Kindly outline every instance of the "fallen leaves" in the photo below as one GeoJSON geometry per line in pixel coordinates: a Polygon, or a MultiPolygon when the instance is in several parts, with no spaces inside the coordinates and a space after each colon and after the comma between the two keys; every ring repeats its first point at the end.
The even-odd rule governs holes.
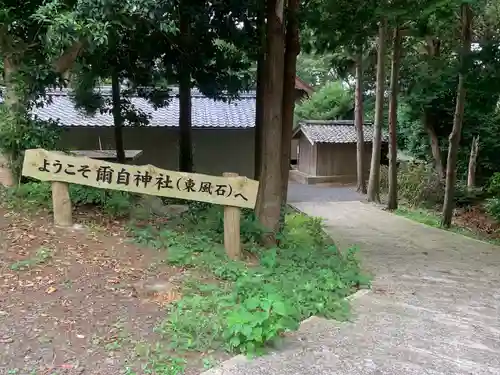
{"type": "MultiPolygon", "coordinates": [[[[20,345],[37,347],[30,340],[39,340],[38,335],[49,335],[51,347],[58,358],[66,357],[71,346],[71,356],[78,356],[85,361],[85,368],[92,367],[96,357],[106,357],[109,353],[103,351],[102,347],[93,343],[94,335],[113,330],[112,322],[119,317],[124,319],[128,332],[133,332],[140,340],[148,336],[158,318],[164,315],[162,307],[181,298],[181,293],[169,289],[171,285],[152,285],[155,293],[139,298],[131,298],[129,286],[151,277],[169,280],[171,276],[181,274],[182,270],[159,263],[157,251],[140,248],[127,239],[122,223],[114,221],[93,234],[89,228],[76,232],[53,230],[49,212],[28,218],[17,214],[0,218],[0,254],[0,296],[7,296],[9,304],[0,299],[0,323],[10,328],[0,332],[0,344],[8,344],[6,354],[0,353],[0,361],[7,357],[7,362],[17,367],[26,362],[26,354],[16,346],[20,345]],[[40,263],[22,272],[10,270],[11,263],[33,258],[41,248],[51,249],[50,261],[40,263]],[[91,360],[87,357],[90,352],[93,356],[91,360]],[[32,337],[25,332],[34,332],[32,337]],[[151,269],[153,262],[157,267],[151,269]]],[[[70,364],[62,364],[59,368],[77,368],[70,364]]],[[[122,349],[117,347],[112,349],[119,353],[122,349]]],[[[88,214],[89,224],[94,219],[88,214]]]]}
{"type": "Polygon", "coordinates": [[[57,291],[57,288],[56,288],[52,286],[50,286],[50,287],[45,290],[45,291],[47,294],[51,294],[57,291]]]}

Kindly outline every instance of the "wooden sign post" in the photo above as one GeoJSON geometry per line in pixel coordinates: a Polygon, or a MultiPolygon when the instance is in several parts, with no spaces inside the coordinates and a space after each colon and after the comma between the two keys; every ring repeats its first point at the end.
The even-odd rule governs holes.
{"type": "MultiPolygon", "coordinates": [[[[224,208],[224,244],[226,251],[227,255],[232,259],[241,259],[240,225],[240,210],[238,207],[225,205],[224,208]]],[[[225,177],[237,177],[239,174],[227,172],[222,175],[225,177]]]]}
{"type": "Polygon", "coordinates": [[[71,201],[69,193],[69,184],[64,182],[52,181],[52,199],[53,207],[54,225],[64,227],[69,227],[73,225],[72,216],[72,208],[71,201]]]}
{"type": "Polygon", "coordinates": [[[236,260],[240,255],[240,207],[247,208],[255,208],[259,182],[233,173],[225,173],[222,177],[201,174],[164,170],[151,165],[140,166],[120,164],[82,157],[68,155],[58,152],[51,152],[41,149],[31,149],[26,151],[23,166],[23,175],[52,183],[52,193],[54,213],[54,223],[59,226],[72,226],[71,205],[68,184],[72,183],[100,188],[191,200],[223,205],[224,209],[225,246],[228,256],[236,260]]]}

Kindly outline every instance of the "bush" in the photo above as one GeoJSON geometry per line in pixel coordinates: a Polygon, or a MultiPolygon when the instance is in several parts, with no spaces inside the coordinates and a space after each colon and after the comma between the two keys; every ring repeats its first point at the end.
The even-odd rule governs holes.
{"type": "Polygon", "coordinates": [[[401,163],[398,172],[398,191],[400,198],[405,200],[407,204],[413,207],[424,206],[434,206],[442,204],[444,197],[444,181],[441,180],[431,165],[420,163],[411,162],[409,163],[401,163]]]}
{"type": "Polygon", "coordinates": [[[500,222],[500,198],[492,198],[487,200],[485,207],[488,214],[492,216],[497,222],[500,222]]]}
{"type": "Polygon", "coordinates": [[[458,181],[456,185],[454,199],[455,203],[457,207],[465,207],[472,206],[479,203],[484,200],[485,194],[482,188],[477,188],[469,189],[466,183],[462,181],[458,181]]]}
{"type": "Polygon", "coordinates": [[[495,197],[500,197],[500,172],[495,172],[492,176],[489,181],[487,189],[487,192],[490,196],[495,197]]]}

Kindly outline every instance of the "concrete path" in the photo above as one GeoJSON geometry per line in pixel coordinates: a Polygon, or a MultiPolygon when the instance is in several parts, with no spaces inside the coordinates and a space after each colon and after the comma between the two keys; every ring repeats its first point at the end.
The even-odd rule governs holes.
{"type": "Polygon", "coordinates": [[[324,202],[347,201],[355,201],[364,200],[363,196],[357,193],[355,187],[349,186],[320,184],[322,185],[308,185],[290,181],[289,183],[288,198],[288,202],[292,204],[299,202],[324,202]]]}
{"type": "Polygon", "coordinates": [[[352,301],[355,313],[352,323],[341,323],[314,318],[306,322],[281,351],[251,361],[237,357],[223,364],[221,368],[209,371],[205,375],[335,375],[376,375],[500,374],[500,252],[500,248],[456,234],[425,226],[385,212],[373,206],[359,202],[343,202],[296,203],[296,207],[311,215],[324,217],[327,228],[342,250],[354,243],[358,245],[365,267],[376,274],[372,291],[352,301]]]}

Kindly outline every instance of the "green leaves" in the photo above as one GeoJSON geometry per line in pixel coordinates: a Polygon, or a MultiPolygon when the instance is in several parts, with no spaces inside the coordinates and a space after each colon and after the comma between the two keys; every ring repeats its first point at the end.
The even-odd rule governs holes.
{"type": "Polygon", "coordinates": [[[309,100],[301,102],[300,104],[296,106],[295,112],[296,120],[329,120],[342,119],[346,118],[347,113],[352,109],[354,99],[352,91],[343,86],[341,82],[336,81],[328,83],[313,94],[309,100]]]}
{"type": "Polygon", "coordinates": [[[280,299],[278,295],[270,295],[266,296],[254,295],[241,302],[238,308],[228,313],[227,318],[226,328],[224,332],[224,336],[231,350],[242,352],[250,355],[261,354],[267,345],[279,339],[286,331],[294,330],[298,329],[297,314],[291,305],[280,299]]]}

